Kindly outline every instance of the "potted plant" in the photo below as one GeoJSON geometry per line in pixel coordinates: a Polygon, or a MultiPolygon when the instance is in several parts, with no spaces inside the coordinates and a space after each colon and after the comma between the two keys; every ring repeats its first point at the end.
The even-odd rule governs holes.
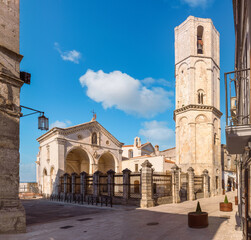
{"type": "Polygon", "coordinates": [[[232,203],[227,201],[229,200],[228,199],[226,195],[225,196],[224,202],[220,202],[220,211],[229,212],[231,212],[233,210],[232,207],[232,203]]]}
{"type": "Polygon", "coordinates": [[[238,205],[238,196],[235,196],[235,205],[238,205]]]}
{"type": "Polygon", "coordinates": [[[191,228],[204,228],[208,226],[208,213],[206,212],[202,212],[199,201],[198,200],[196,211],[194,212],[189,212],[188,215],[188,226],[191,228]]]}

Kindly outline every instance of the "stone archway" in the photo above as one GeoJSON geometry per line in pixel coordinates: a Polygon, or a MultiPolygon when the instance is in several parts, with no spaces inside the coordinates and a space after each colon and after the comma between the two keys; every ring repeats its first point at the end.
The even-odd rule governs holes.
{"type": "Polygon", "coordinates": [[[55,178],[55,171],[54,167],[51,167],[50,172],[50,191],[51,195],[55,190],[54,188],[55,178]]]}
{"type": "Polygon", "coordinates": [[[90,160],[87,152],[81,148],[79,147],[73,149],[67,154],[66,159],[66,165],[65,172],[69,174],[71,174],[74,172],[78,174],[79,174],[84,171],[88,173],[90,173],[90,160]]]}
{"type": "Polygon", "coordinates": [[[102,173],[106,173],[107,171],[111,169],[115,171],[115,160],[112,154],[108,152],[107,152],[103,154],[102,154],[98,161],[98,170],[102,172],[102,173]]]}
{"type": "Polygon", "coordinates": [[[48,183],[47,185],[48,181],[48,178],[47,180],[48,176],[46,168],[44,168],[43,173],[43,191],[41,191],[45,194],[47,194],[47,193],[48,185],[47,187],[48,183]]]}

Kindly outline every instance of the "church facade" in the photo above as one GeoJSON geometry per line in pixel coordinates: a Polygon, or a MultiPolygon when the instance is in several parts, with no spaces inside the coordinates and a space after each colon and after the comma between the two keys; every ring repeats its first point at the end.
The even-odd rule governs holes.
{"type": "Polygon", "coordinates": [[[182,24],[175,28],[175,65],[176,87],[176,109],[174,112],[174,117],[176,124],[176,164],[185,172],[190,166],[194,169],[196,174],[201,174],[205,168],[209,171],[210,181],[210,190],[211,194],[217,194],[221,192],[221,181],[222,177],[221,168],[221,136],[220,119],[222,115],[220,111],[220,78],[219,55],[219,34],[213,24],[211,19],[205,19],[189,16],[182,24]]]}
{"type": "Polygon", "coordinates": [[[89,174],[92,174],[98,170],[104,173],[111,169],[117,172],[121,172],[122,151],[120,147],[124,144],[120,142],[101,125],[101,124],[94,120],[92,121],[71,127],[65,128],[59,128],[57,127],[53,128],[37,139],[40,145],[36,163],[37,163],[37,173],[36,173],[39,190],[44,194],[50,194],[56,192],[59,179],[64,173],[72,174],[74,172],[79,175],[83,171],[89,174]]]}

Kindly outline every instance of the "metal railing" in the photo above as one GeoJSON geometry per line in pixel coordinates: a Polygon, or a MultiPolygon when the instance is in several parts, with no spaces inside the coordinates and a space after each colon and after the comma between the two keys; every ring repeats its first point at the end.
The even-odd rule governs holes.
{"type": "Polygon", "coordinates": [[[251,92],[250,77],[250,68],[246,68],[248,69],[243,69],[224,73],[225,84],[226,118],[226,126],[241,125],[251,124],[250,114],[251,110],[250,97],[251,92]]]}

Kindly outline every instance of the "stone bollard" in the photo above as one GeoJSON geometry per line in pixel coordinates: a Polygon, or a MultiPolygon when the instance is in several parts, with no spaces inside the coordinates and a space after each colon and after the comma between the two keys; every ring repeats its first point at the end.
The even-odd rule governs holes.
{"type": "Polygon", "coordinates": [[[206,169],[204,170],[203,171],[203,184],[204,194],[204,198],[208,198],[209,196],[209,177],[208,170],[206,169]]]}
{"type": "Polygon", "coordinates": [[[172,191],[173,199],[173,203],[180,203],[180,197],[179,193],[180,179],[179,180],[180,173],[179,168],[176,164],[171,168],[172,170],[172,191]]]}
{"type": "Polygon", "coordinates": [[[87,173],[83,171],[83,172],[80,173],[80,187],[81,185],[80,190],[80,192],[82,197],[81,202],[83,199],[84,201],[87,193],[87,173]]]}
{"type": "Polygon", "coordinates": [[[123,198],[125,202],[126,203],[127,203],[130,195],[130,175],[131,171],[127,168],[122,171],[123,173],[123,198]]]}
{"type": "Polygon", "coordinates": [[[191,200],[195,200],[194,185],[194,169],[191,167],[187,169],[188,173],[188,199],[191,200]]]}
{"type": "Polygon", "coordinates": [[[153,207],[155,204],[154,205],[153,194],[153,174],[152,165],[148,160],[144,160],[146,161],[140,166],[142,166],[141,173],[141,198],[140,207],[143,208],[153,207]]]}
{"type": "Polygon", "coordinates": [[[108,180],[108,196],[113,197],[114,195],[114,178],[115,170],[114,172],[111,168],[108,172],[107,170],[108,180]]]}
{"type": "Polygon", "coordinates": [[[93,176],[93,195],[96,197],[98,197],[100,193],[100,181],[99,177],[101,173],[100,171],[96,171],[93,176]]]}

